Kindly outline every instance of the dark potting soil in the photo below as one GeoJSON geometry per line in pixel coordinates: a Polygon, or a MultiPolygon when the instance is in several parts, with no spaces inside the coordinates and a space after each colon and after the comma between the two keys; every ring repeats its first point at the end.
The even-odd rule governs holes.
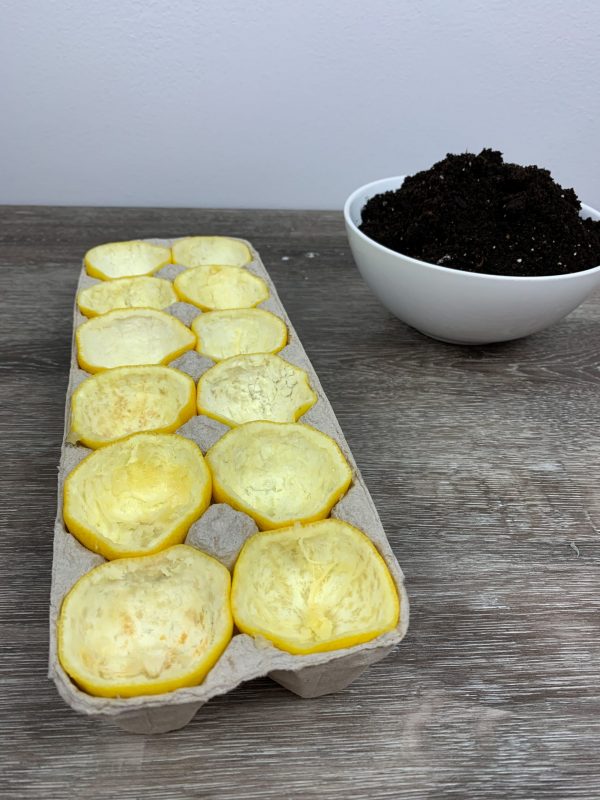
{"type": "Polygon", "coordinates": [[[406,178],[400,189],[376,195],[368,201],[362,211],[361,231],[377,242],[395,251],[427,262],[465,271],[514,276],[539,276],[573,273],[600,265],[600,222],[579,217],[580,203],[573,189],[564,189],[552,179],[549,171],[533,166],[504,163],[501,152],[485,149],[479,154],[448,155],[430,169],[406,178]]]}

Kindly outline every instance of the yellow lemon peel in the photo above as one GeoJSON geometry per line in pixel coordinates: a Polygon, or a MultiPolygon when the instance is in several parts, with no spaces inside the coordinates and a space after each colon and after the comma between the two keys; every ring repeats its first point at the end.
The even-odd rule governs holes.
{"type": "Polygon", "coordinates": [[[199,518],[209,505],[211,496],[211,476],[199,447],[193,441],[174,434],[152,434],[142,433],[95,451],[81,462],[65,479],[63,514],[67,528],[84,546],[108,559],[149,555],[183,541],[191,524],[199,518]]]}
{"type": "Polygon", "coordinates": [[[194,416],[196,407],[196,388],[193,379],[181,371],[165,366],[120,366],[92,376],[83,381],[73,393],[71,401],[71,424],[67,441],[74,443],[80,442],[86,446],[95,449],[140,432],[172,433],[194,416]]]}
{"type": "Polygon", "coordinates": [[[284,321],[270,312],[257,308],[235,309],[207,312],[199,315],[193,322],[191,327],[197,337],[197,352],[215,361],[220,361],[236,355],[259,353],[276,353],[285,347],[287,340],[287,329],[284,321]]]}
{"type": "Polygon", "coordinates": [[[269,296],[268,286],[263,280],[247,270],[236,266],[213,265],[198,266],[180,273],[174,280],[174,288],[181,300],[192,304],[205,311],[246,308],[253,307],[266,300],[269,296]]]}
{"type": "Polygon", "coordinates": [[[178,300],[171,282],[162,278],[150,277],[134,277],[132,278],[120,278],[96,284],[80,291],[77,296],[77,304],[82,314],[88,317],[94,317],[116,309],[133,308],[148,308],[163,310],[178,300]]]}
{"type": "Polygon", "coordinates": [[[163,693],[202,682],[231,639],[233,626],[230,605],[230,573],[218,561],[196,549],[185,545],[177,545],[154,555],[107,562],[85,574],[73,587],[63,601],[58,622],[58,656],[63,669],[81,688],[93,695],[108,697],[128,697],[163,693]]]}
{"type": "Polygon", "coordinates": [[[122,366],[150,364],[166,364],[196,346],[196,336],[190,329],[173,316],[165,312],[147,308],[117,309],[88,320],[77,328],[76,337],[78,361],[81,368],[91,373],[122,366]]]}
{"type": "Polygon", "coordinates": [[[246,542],[235,565],[232,588],[232,607],[235,623],[241,631],[253,636],[264,636],[279,648],[294,654],[307,654],[351,647],[370,640],[396,627],[399,619],[400,604],[397,590],[386,564],[374,545],[363,532],[344,521],[329,519],[307,525],[298,525],[278,531],[258,532],[246,542]]]}
{"type": "Polygon", "coordinates": [[[232,426],[256,420],[267,420],[279,422],[294,422],[316,403],[317,396],[310,386],[306,373],[278,356],[270,354],[237,355],[220,362],[205,372],[199,380],[197,400],[198,412],[232,426]]]}
{"type": "Polygon", "coordinates": [[[173,262],[187,267],[193,267],[210,264],[237,266],[243,266],[252,260],[252,255],[248,247],[242,242],[228,237],[214,236],[195,236],[178,240],[172,247],[172,256],[173,262]]]}
{"type": "Polygon", "coordinates": [[[298,522],[309,522],[325,518],[350,485],[352,477],[351,470],[338,445],[333,439],[311,427],[300,423],[283,423],[258,421],[244,424],[229,431],[207,451],[206,458],[213,477],[213,497],[216,502],[224,502],[254,518],[261,529],[279,528],[298,522]]]}
{"type": "Polygon", "coordinates": [[[171,249],[138,240],[100,244],[85,253],[84,261],[87,273],[91,276],[104,280],[110,280],[118,278],[151,275],[167,264],[171,262],[171,249]]]}

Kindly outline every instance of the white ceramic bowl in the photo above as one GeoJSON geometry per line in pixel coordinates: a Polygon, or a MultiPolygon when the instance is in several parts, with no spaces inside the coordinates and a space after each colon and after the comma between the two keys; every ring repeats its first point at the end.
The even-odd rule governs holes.
{"type": "MultiPolygon", "coordinates": [[[[383,192],[400,188],[404,175],[380,180],[364,185],[351,194],[344,206],[345,225],[352,253],[362,277],[384,306],[400,319],[428,336],[448,342],[463,344],[481,344],[516,339],[539,331],[555,323],[572,311],[593,291],[600,286],[600,266],[567,275],[536,277],[499,276],[465,272],[428,263],[400,254],[375,242],[359,230],[362,210],[368,199],[383,192]]],[[[582,204],[582,216],[600,220],[600,212],[582,204]]]]}

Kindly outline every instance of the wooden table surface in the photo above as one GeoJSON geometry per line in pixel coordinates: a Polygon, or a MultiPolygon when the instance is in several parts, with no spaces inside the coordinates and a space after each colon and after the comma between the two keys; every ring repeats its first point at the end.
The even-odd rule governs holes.
{"type": "Polygon", "coordinates": [[[0,542],[0,797],[5,798],[340,798],[499,798],[599,798],[600,790],[600,486],[600,296],[595,296],[553,329],[517,342],[469,349],[428,340],[389,315],[368,292],[351,260],[339,212],[317,212],[0,207],[1,489],[0,542]],[[401,646],[340,694],[304,701],[265,678],[249,683],[203,707],[188,728],[154,738],[128,734],[109,724],[78,716],[65,706],[46,676],[48,638],[47,621],[56,479],[68,369],[74,287],[83,251],[102,241],[198,233],[230,234],[250,239],[258,248],[329,397],[373,497],[407,581],[412,610],[410,631],[401,646]]]}

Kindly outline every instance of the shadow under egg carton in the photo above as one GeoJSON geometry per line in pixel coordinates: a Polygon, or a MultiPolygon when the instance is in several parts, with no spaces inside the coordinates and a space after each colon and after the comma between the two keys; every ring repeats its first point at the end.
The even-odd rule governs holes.
{"type": "MultiPolygon", "coordinates": [[[[288,344],[278,355],[304,370],[319,400],[299,420],[329,435],[337,442],[352,469],[353,479],[350,488],[332,509],[331,516],[350,523],[366,533],[383,557],[394,580],[400,599],[400,618],[396,628],[366,643],[347,648],[309,655],[293,655],[278,649],[265,640],[236,632],[223,654],[201,684],[167,693],[119,699],[92,696],[79,689],[62,669],[57,656],[56,625],[63,598],[77,580],[106,559],[82,546],[65,528],[62,513],[64,479],[91,451],[84,446],[68,444],[66,438],[70,425],[70,402],[73,391],[89,375],[78,367],[74,335],[72,345],[71,370],[66,402],[65,429],[58,478],[58,509],[55,523],[50,616],[49,676],[55,683],[61,696],[74,710],[88,715],[108,718],[127,731],[139,733],[161,733],[183,727],[192,719],[201,706],[213,697],[230,691],[242,682],[266,675],[301,697],[316,697],[343,689],[369,666],[385,657],[403,638],[408,627],[409,607],[402,571],[389,544],[372,500],[317,376],[280,301],[275,288],[258,254],[247,241],[241,239],[250,249],[254,259],[245,267],[268,283],[270,297],[258,306],[272,312],[283,319],[288,329],[288,344]]],[[[258,530],[253,518],[224,504],[213,503],[189,531],[185,542],[215,557],[231,570],[246,539],[258,530]]],[[[176,432],[198,443],[204,453],[229,430],[228,426],[201,415],[192,418],[176,432]]],[[[188,374],[196,381],[214,362],[190,350],[169,364],[188,374]]],[[[187,325],[202,311],[188,304],[179,302],[165,309],[187,325]]],[[[156,276],[172,280],[185,268],[172,263],[159,271],[156,276]]],[[[83,268],[78,285],[79,290],[100,282],[88,276],[83,268]]],[[[74,330],[86,320],[75,305],[74,330]]],[[[150,242],[170,247],[176,240],[151,239],[150,242]]]]}

